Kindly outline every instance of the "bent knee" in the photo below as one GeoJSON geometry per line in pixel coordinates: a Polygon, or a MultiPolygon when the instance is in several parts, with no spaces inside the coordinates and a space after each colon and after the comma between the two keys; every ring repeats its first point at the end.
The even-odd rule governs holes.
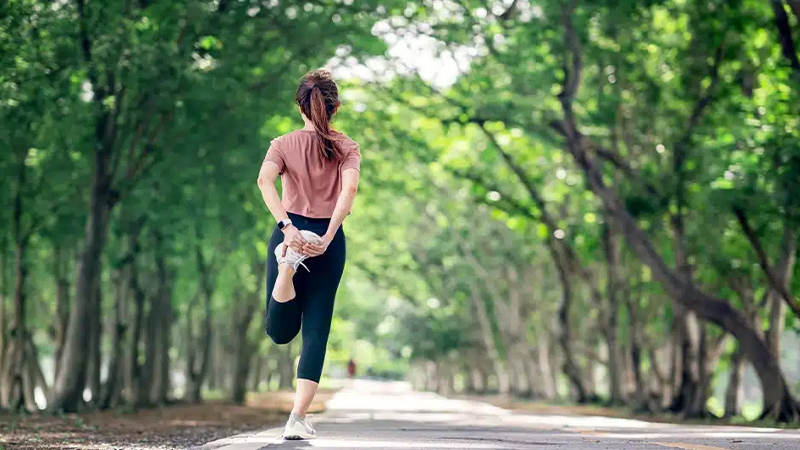
{"type": "Polygon", "coordinates": [[[297,333],[292,333],[282,332],[279,330],[275,330],[270,327],[266,327],[266,333],[274,343],[280,345],[284,345],[290,343],[293,339],[297,333]]]}

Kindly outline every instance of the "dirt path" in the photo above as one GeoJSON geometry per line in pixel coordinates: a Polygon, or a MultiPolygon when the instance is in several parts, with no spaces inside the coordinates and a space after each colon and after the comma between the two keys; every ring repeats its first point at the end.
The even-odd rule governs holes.
{"type": "MultiPolygon", "coordinates": [[[[283,422],[291,409],[293,396],[291,391],[248,395],[247,406],[236,406],[214,401],[196,405],[177,405],[131,412],[114,411],[57,416],[43,415],[0,415],[0,450],[42,450],[69,449],[92,450],[130,449],[147,450],[182,450],[230,435],[278,425],[283,422]]],[[[333,392],[322,392],[311,409],[320,413],[333,392]]]]}

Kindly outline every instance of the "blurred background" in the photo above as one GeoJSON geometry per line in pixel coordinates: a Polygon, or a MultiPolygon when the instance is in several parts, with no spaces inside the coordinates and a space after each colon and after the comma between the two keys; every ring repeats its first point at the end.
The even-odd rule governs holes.
{"type": "Polygon", "coordinates": [[[349,260],[338,296],[322,387],[333,387],[349,376],[410,381],[415,387],[454,396],[483,395],[523,402],[604,404],[650,413],[672,412],[683,418],[722,416],[800,421],[800,269],[795,265],[800,197],[800,65],[798,58],[800,3],[796,0],[567,0],[294,1],[290,0],[4,0],[0,12],[0,408],[14,410],[94,410],[225,398],[241,404],[251,393],[291,389],[299,342],[277,347],[264,336],[264,275],[268,236],[275,226],[255,183],[269,140],[304,125],[293,101],[298,79],[308,70],[327,67],[338,79],[343,103],[334,125],[362,144],[361,187],[351,216],[345,221],[349,260]]]}

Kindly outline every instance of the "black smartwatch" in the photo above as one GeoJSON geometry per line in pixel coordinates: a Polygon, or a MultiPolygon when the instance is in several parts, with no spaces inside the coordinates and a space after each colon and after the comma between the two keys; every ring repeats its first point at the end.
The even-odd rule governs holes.
{"type": "Polygon", "coordinates": [[[292,222],[291,220],[287,218],[278,222],[278,225],[279,229],[283,230],[285,227],[293,223],[292,222]]]}

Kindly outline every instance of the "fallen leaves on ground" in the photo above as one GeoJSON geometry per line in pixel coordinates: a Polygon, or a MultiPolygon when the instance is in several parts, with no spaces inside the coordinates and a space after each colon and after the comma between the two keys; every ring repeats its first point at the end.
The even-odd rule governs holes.
{"type": "Polygon", "coordinates": [[[65,449],[98,450],[134,449],[143,450],[175,450],[188,448],[245,431],[272,427],[280,424],[285,418],[285,413],[261,406],[252,406],[248,400],[248,406],[238,406],[217,402],[208,402],[196,405],[176,405],[133,412],[110,411],[58,416],[46,415],[0,415],[0,450],[46,450],[65,449]]]}

